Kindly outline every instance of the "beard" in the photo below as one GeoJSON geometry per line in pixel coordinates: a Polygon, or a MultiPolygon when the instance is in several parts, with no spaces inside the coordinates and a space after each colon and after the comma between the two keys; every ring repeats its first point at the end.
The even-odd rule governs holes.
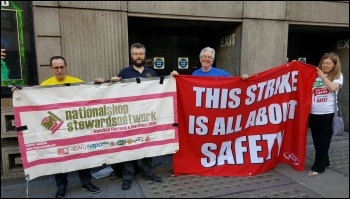
{"type": "Polygon", "coordinates": [[[133,59],[132,61],[133,65],[137,67],[141,67],[144,66],[145,62],[145,59],[135,59],[137,60],[133,59]],[[137,62],[140,60],[141,60],[141,62],[137,62]]]}

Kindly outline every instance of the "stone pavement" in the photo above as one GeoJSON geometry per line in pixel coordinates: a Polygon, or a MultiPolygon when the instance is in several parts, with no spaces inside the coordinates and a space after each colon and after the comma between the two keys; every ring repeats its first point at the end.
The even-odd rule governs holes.
{"type": "MultiPolygon", "coordinates": [[[[330,155],[331,167],[321,174],[315,177],[308,177],[306,174],[310,169],[314,159],[314,150],[310,131],[307,140],[307,151],[305,171],[301,172],[295,171],[288,165],[280,164],[272,170],[256,176],[238,177],[214,177],[183,175],[172,178],[172,155],[167,155],[154,158],[154,164],[162,163],[155,168],[155,172],[163,178],[163,182],[159,183],[147,181],[137,175],[130,190],[121,190],[122,180],[111,176],[99,179],[93,179],[93,183],[101,189],[101,192],[97,194],[91,194],[82,190],[76,172],[69,173],[69,183],[66,195],[66,198],[188,198],[190,197],[197,198],[288,198],[292,197],[299,198],[349,198],[349,133],[345,132],[343,136],[333,136],[329,154],[330,155]]],[[[56,187],[53,176],[42,176],[27,183],[23,178],[1,179],[1,198],[46,198],[53,198],[56,191],[56,187]]]]}

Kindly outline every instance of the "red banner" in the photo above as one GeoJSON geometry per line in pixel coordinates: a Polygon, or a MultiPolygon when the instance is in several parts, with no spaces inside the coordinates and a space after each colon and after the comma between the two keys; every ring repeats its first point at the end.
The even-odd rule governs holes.
{"type": "Polygon", "coordinates": [[[173,155],[173,163],[174,175],[187,174],[214,176],[243,176],[256,175],[270,170],[280,163],[289,164],[294,170],[303,171],[305,163],[308,120],[310,110],[312,93],[312,86],[317,74],[314,66],[309,65],[294,61],[251,76],[248,80],[243,80],[239,77],[206,77],[180,76],[176,78],[178,106],[179,151],[173,155]]]}

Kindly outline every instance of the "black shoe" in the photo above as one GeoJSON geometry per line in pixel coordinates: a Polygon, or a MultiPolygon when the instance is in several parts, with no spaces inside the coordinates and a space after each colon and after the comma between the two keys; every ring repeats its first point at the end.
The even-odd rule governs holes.
{"type": "Polygon", "coordinates": [[[144,179],[149,180],[155,182],[161,182],[162,180],[163,179],[155,174],[153,174],[148,176],[143,176],[144,179]]]}
{"type": "Polygon", "coordinates": [[[130,189],[132,184],[132,180],[124,180],[122,185],[122,189],[125,190],[126,190],[130,189]]]}
{"type": "Polygon", "coordinates": [[[56,193],[55,198],[65,198],[65,194],[66,190],[65,188],[59,188],[56,193]]]}
{"type": "Polygon", "coordinates": [[[100,192],[100,189],[91,183],[89,183],[84,185],[83,184],[82,189],[90,192],[91,193],[95,194],[100,192]]]}

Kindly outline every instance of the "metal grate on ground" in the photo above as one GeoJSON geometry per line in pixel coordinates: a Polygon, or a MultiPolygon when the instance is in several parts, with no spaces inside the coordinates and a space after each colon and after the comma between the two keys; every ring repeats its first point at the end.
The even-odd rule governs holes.
{"type": "MultiPolygon", "coordinates": [[[[336,143],[331,144],[329,151],[329,155],[331,167],[330,169],[332,169],[344,174],[345,175],[349,176],[349,142],[348,138],[341,141],[336,141],[336,143]]],[[[314,161],[315,154],[315,150],[313,145],[308,145],[307,147],[307,151],[306,158],[312,161],[314,161]]],[[[334,142],[335,142],[335,141],[331,141],[334,142]]]]}
{"type": "Polygon", "coordinates": [[[273,170],[257,176],[241,177],[222,177],[202,176],[184,175],[173,177],[172,176],[170,171],[164,171],[159,173],[163,178],[163,182],[161,183],[146,181],[139,176],[137,176],[137,181],[141,188],[146,198],[191,198],[214,197],[218,197],[222,198],[229,197],[233,198],[246,197],[270,197],[274,198],[287,197],[294,197],[301,198],[308,197],[319,198],[320,196],[273,170]],[[278,191],[275,190],[277,186],[278,191]]]}

